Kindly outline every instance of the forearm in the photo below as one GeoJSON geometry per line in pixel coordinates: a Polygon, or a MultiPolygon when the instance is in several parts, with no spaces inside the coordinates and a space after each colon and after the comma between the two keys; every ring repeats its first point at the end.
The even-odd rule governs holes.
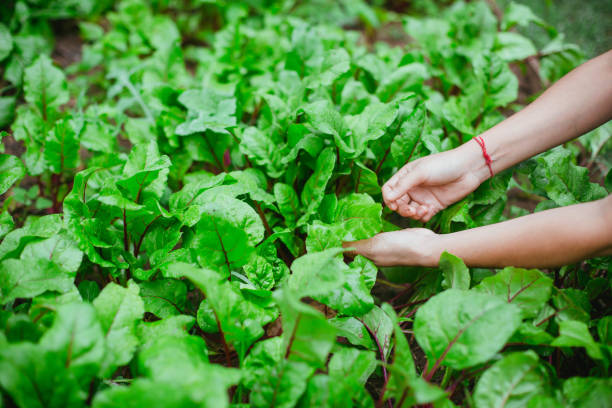
{"type": "MultiPolygon", "coordinates": [[[[492,159],[492,170],[497,173],[528,158],[581,135],[612,119],[612,50],[583,64],[568,74],[552,86],[530,105],[482,134],[488,152],[492,159]]],[[[474,166],[478,166],[479,174],[483,180],[489,177],[489,172],[483,163],[481,151],[474,141],[470,141],[459,147],[466,154],[474,158],[474,166]]]]}
{"type": "Polygon", "coordinates": [[[500,223],[454,233],[439,235],[434,239],[433,249],[428,263],[436,265],[442,252],[447,251],[463,259],[468,266],[477,267],[497,267],[512,266],[532,268],[554,267],[576,262],[589,257],[612,255],[612,196],[602,200],[544,211],[500,223]]]}

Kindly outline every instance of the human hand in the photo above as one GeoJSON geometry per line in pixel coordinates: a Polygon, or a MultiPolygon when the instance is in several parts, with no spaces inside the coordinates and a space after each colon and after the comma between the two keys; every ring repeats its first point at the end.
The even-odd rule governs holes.
{"type": "Polygon", "coordinates": [[[458,148],[418,159],[405,165],[385,183],[382,189],[383,198],[387,207],[403,216],[408,217],[425,222],[430,220],[435,214],[474,191],[489,175],[479,147],[476,143],[466,143],[458,148]]]}
{"type": "Polygon", "coordinates": [[[361,255],[371,260],[376,264],[380,266],[408,265],[413,266],[437,266],[441,253],[440,236],[429,229],[421,228],[414,228],[381,233],[369,239],[343,243],[343,247],[348,248],[355,248],[348,254],[361,255]]]}

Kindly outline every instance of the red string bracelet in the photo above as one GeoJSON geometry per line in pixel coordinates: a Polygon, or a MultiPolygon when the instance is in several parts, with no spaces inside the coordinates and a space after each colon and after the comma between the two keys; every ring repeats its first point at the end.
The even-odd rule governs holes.
{"type": "Polygon", "coordinates": [[[491,164],[492,162],[491,158],[487,152],[486,148],[485,143],[481,136],[478,136],[474,138],[474,139],[482,149],[483,157],[488,168],[490,172],[491,178],[494,176],[494,172],[493,172],[491,164]]]}

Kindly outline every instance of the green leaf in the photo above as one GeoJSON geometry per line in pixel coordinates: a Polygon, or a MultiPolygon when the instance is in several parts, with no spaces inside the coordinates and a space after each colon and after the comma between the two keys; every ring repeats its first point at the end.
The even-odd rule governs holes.
{"type": "Polygon", "coordinates": [[[584,347],[591,358],[596,359],[604,359],[599,345],[594,340],[590,333],[586,324],[580,321],[566,320],[559,323],[559,337],[555,338],[551,344],[552,346],[563,347],[584,347]]]}
{"type": "Polygon", "coordinates": [[[43,54],[38,57],[29,67],[25,69],[24,78],[24,92],[26,102],[34,106],[45,121],[55,114],[58,108],[69,101],[69,95],[65,76],[61,70],[53,66],[52,60],[48,56],[43,54]]]}
{"type": "Polygon", "coordinates": [[[69,238],[67,232],[63,231],[48,238],[26,244],[21,254],[21,259],[44,259],[52,261],[69,275],[74,276],[81,264],[83,252],[79,250],[75,242],[69,238]]]}
{"type": "Polygon", "coordinates": [[[564,206],[589,201],[605,197],[607,193],[603,187],[589,181],[588,170],[573,163],[573,154],[567,149],[558,147],[536,158],[537,165],[534,170],[530,173],[530,179],[536,188],[542,189],[557,205],[564,206]]]}
{"type": "Polygon", "coordinates": [[[491,49],[497,29],[497,20],[490,7],[485,3],[478,2],[476,3],[461,3],[450,10],[449,18],[454,26],[453,38],[456,43],[458,53],[469,59],[474,59],[491,49]]]}
{"type": "Polygon", "coordinates": [[[18,157],[6,154],[0,154],[0,195],[5,193],[11,186],[21,180],[24,176],[26,172],[24,165],[18,157]]]}
{"type": "Polygon", "coordinates": [[[337,316],[327,321],[331,324],[338,330],[338,335],[347,339],[351,344],[364,347],[371,350],[375,350],[376,346],[374,341],[370,335],[364,324],[354,317],[341,317],[337,316]]]}
{"type": "MultiPolygon", "coordinates": [[[[169,202],[169,209],[171,213],[176,213],[187,209],[195,201],[197,204],[197,198],[205,191],[223,183],[227,175],[223,173],[215,176],[207,172],[205,175],[200,175],[195,181],[186,183],[181,190],[171,195],[169,202]]],[[[189,225],[193,225],[190,222],[189,225]]]]}
{"type": "Polygon", "coordinates": [[[50,130],[46,138],[44,154],[44,158],[52,173],[62,173],[63,171],[72,169],[76,167],[78,162],[78,157],[80,145],[77,135],[73,128],[70,120],[65,119],[55,123],[54,129],[50,130]]]}
{"type": "Polygon", "coordinates": [[[106,357],[102,369],[102,375],[110,375],[116,367],[127,364],[132,358],[139,343],[136,333],[137,322],[141,320],[144,314],[144,307],[143,302],[139,295],[139,286],[130,280],[128,287],[124,288],[113,283],[108,284],[96,298],[93,303],[102,326],[106,338],[107,350],[106,357]]]}
{"type": "Polygon", "coordinates": [[[261,376],[253,386],[250,396],[250,405],[254,407],[268,407],[289,408],[294,407],[299,399],[305,391],[308,378],[313,375],[314,369],[303,362],[287,360],[281,360],[276,364],[267,366],[261,373],[261,376]]]}
{"type": "MultiPolygon", "coordinates": [[[[308,65],[315,66],[314,71],[310,76],[314,81],[315,84],[319,84],[323,86],[331,85],[338,77],[349,70],[350,66],[350,58],[346,50],[342,48],[327,50],[323,55],[315,57],[307,62],[308,65]]],[[[306,80],[306,85],[313,82],[306,80]]]]}
{"type": "Polygon", "coordinates": [[[574,377],[564,381],[563,386],[563,394],[568,404],[573,407],[580,408],[595,407],[610,408],[612,399],[612,381],[610,378],[574,377]]]}
{"type": "Polygon", "coordinates": [[[14,227],[14,223],[13,219],[9,213],[8,211],[3,211],[0,215],[0,239],[4,238],[14,227]]]}
{"type": "MultiPolygon", "coordinates": [[[[4,128],[12,123],[15,114],[16,96],[5,96],[0,98],[0,128],[4,128]]],[[[5,150],[0,146],[0,153],[5,150]]]]}
{"type": "Polygon", "coordinates": [[[374,306],[374,302],[364,278],[360,273],[360,270],[350,268],[344,275],[344,283],[342,288],[336,289],[328,293],[314,297],[320,302],[327,305],[342,314],[356,316],[364,314],[374,306]]]}
{"type": "Polygon", "coordinates": [[[317,135],[310,133],[306,126],[302,124],[290,124],[287,133],[287,145],[285,149],[289,148],[290,149],[283,154],[282,161],[285,165],[293,163],[296,159],[302,150],[306,152],[313,157],[317,157],[319,153],[323,148],[324,140],[317,135]]]}
{"type": "Polygon", "coordinates": [[[343,239],[349,241],[364,239],[369,238],[382,231],[382,219],[381,221],[382,206],[374,201],[369,195],[363,194],[349,194],[341,199],[338,203],[338,207],[334,221],[335,224],[341,224],[344,231],[343,239]]]}
{"type": "Polygon", "coordinates": [[[518,95],[518,80],[505,62],[493,54],[488,54],[476,59],[473,63],[476,77],[480,82],[485,98],[483,102],[485,108],[493,108],[506,105],[516,99],[518,95]]]}
{"type": "Polygon", "coordinates": [[[443,273],[444,279],[442,282],[442,288],[447,289],[453,288],[454,289],[469,290],[470,284],[470,277],[469,270],[461,259],[445,251],[440,255],[439,266],[443,273]]]}
{"type": "Polygon", "coordinates": [[[311,296],[322,303],[341,313],[351,315],[361,315],[369,310],[373,305],[373,300],[369,294],[369,288],[361,274],[362,269],[353,269],[346,265],[338,255],[344,251],[339,248],[333,248],[322,252],[310,253],[299,258],[294,261],[291,268],[293,272],[288,281],[288,287],[303,296],[311,296]]]}
{"type": "Polygon", "coordinates": [[[349,194],[340,200],[332,220],[333,224],[329,225],[316,222],[308,225],[308,234],[306,242],[307,249],[310,251],[322,250],[328,247],[340,247],[344,241],[352,241],[369,238],[382,231],[382,222],[381,218],[382,208],[380,204],[375,202],[371,197],[365,194],[349,194]]]}
{"type": "Polygon", "coordinates": [[[13,47],[13,39],[11,35],[10,31],[5,25],[0,23],[0,62],[8,56],[9,56],[13,47]]]}
{"type": "Polygon", "coordinates": [[[348,119],[349,128],[352,133],[352,139],[355,146],[355,152],[348,157],[356,157],[362,154],[365,150],[368,142],[376,140],[382,137],[385,133],[387,129],[394,121],[397,115],[398,111],[396,104],[390,103],[386,104],[382,103],[372,103],[367,106],[363,112],[348,119]]]}
{"type": "Polygon", "coordinates": [[[219,93],[211,89],[197,90],[192,89],[184,92],[180,95],[178,99],[180,103],[187,107],[188,111],[187,119],[176,128],[177,135],[188,135],[209,130],[219,133],[228,133],[227,128],[236,126],[236,100],[233,96],[219,93]]]}
{"type": "Polygon", "coordinates": [[[230,195],[228,196],[237,197],[247,195],[253,200],[261,204],[271,205],[275,203],[275,199],[273,195],[267,192],[267,178],[263,172],[254,168],[248,168],[243,170],[230,172],[223,185],[214,187],[204,192],[194,200],[194,204],[201,203],[219,194],[230,195]]]}
{"type": "Polygon", "coordinates": [[[90,303],[99,295],[100,291],[98,284],[94,281],[86,280],[82,280],[78,285],[78,290],[83,300],[90,303]]]}
{"type": "Polygon", "coordinates": [[[386,76],[382,80],[376,93],[382,101],[388,102],[392,100],[402,92],[400,91],[407,91],[413,88],[422,86],[423,82],[430,77],[427,67],[420,63],[415,62],[394,69],[386,76]]]}
{"type": "Polygon", "coordinates": [[[329,364],[329,375],[316,375],[310,379],[306,392],[300,400],[300,407],[339,407],[370,406],[374,403],[371,396],[363,386],[376,367],[375,352],[365,351],[352,348],[341,348],[331,356],[329,364]],[[350,400],[345,396],[351,395],[350,400]]]}
{"type": "Polygon", "coordinates": [[[531,8],[526,5],[512,2],[508,4],[508,6],[503,14],[502,27],[504,30],[508,30],[514,26],[517,25],[524,27],[533,22],[539,25],[546,25],[545,22],[535,15],[531,9],[531,8]]]}
{"type": "Polygon", "coordinates": [[[137,327],[137,334],[140,340],[141,346],[143,349],[147,347],[158,338],[167,337],[178,337],[187,336],[189,331],[193,326],[195,322],[195,318],[193,316],[185,315],[178,315],[152,322],[140,322],[137,327]]]}
{"type": "MultiPolygon", "coordinates": [[[[303,109],[307,116],[307,121],[311,128],[316,131],[327,135],[331,135],[338,149],[347,154],[353,155],[356,149],[354,138],[350,135],[349,130],[342,116],[330,102],[325,100],[320,100],[305,106],[303,109]]],[[[327,149],[322,152],[327,152],[327,149]]]]}
{"type": "Polygon", "coordinates": [[[171,279],[160,279],[153,281],[140,283],[140,296],[143,300],[144,306],[144,311],[152,313],[162,319],[180,314],[185,310],[186,303],[187,289],[185,283],[179,280],[171,279]]]}
{"type": "Polygon", "coordinates": [[[354,161],[355,165],[352,176],[354,180],[356,193],[365,193],[371,195],[377,195],[381,193],[381,188],[379,184],[377,174],[363,164],[358,161],[354,161]]]}
{"type": "Polygon", "coordinates": [[[517,305],[521,310],[524,318],[533,318],[537,316],[541,308],[547,303],[550,298],[553,283],[551,279],[539,271],[534,269],[531,270],[509,267],[494,275],[486,278],[477,286],[474,289],[479,292],[491,294],[510,303],[517,305]]]}
{"type": "Polygon", "coordinates": [[[538,356],[532,350],[524,352],[510,353],[487,369],[478,382],[473,395],[475,404],[482,408],[495,407],[519,408],[525,407],[532,397],[539,395],[550,395],[548,375],[544,367],[540,365],[538,356]]]}
{"type": "Polygon", "coordinates": [[[438,400],[445,395],[442,390],[432,385],[427,386],[423,379],[417,377],[412,353],[406,337],[398,321],[397,316],[389,304],[383,304],[382,308],[389,317],[393,320],[394,343],[393,362],[388,366],[389,374],[389,380],[387,384],[387,391],[385,395],[388,400],[393,398],[397,401],[404,401],[400,406],[410,406],[428,403],[438,400]]]}
{"type": "Polygon", "coordinates": [[[52,262],[47,259],[28,258],[23,260],[17,259],[8,259],[0,263],[0,303],[5,304],[19,298],[32,298],[47,291],[68,292],[73,286],[74,275],[72,276],[52,262]]]}
{"type": "Polygon", "coordinates": [[[393,140],[389,148],[392,157],[397,166],[402,166],[412,157],[419,142],[425,130],[426,118],[426,110],[421,106],[412,108],[411,113],[402,115],[405,119],[401,125],[399,131],[393,140]]]}
{"type": "Polygon", "coordinates": [[[62,221],[59,214],[54,214],[41,217],[32,217],[28,218],[25,225],[21,228],[11,231],[0,244],[0,259],[5,259],[9,257],[18,257],[26,244],[32,241],[38,240],[40,238],[48,238],[58,233],[62,227],[62,221]]]}
{"type": "Polygon", "coordinates": [[[367,288],[370,289],[375,285],[378,273],[378,269],[374,263],[368,259],[360,255],[357,255],[352,263],[350,264],[351,268],[357,269],[360,273],[367,288]]]}
{"type": "Polygon", "coordinates": [[[294,228],[301,213],[299,199],[294,189],[290,185],[282,183],[278,183],[274,185],[274,195],[278,205],[281,214],[285,219],[286,225],[290,228],[294,228]]]}
{"type": "Polygon", "coordinates": [[[566,320],[575,320],[590,323],[590,314],[591,306],[587,294],[581,290],[570,288],[558,290],[556,292],[552,298],[554,306],[557,310],[557,314],[554,319],[558,322],[566,320]]]}
{"type": "Polygon", "coordinates": [[[97,318],[95,310],[89,303],[72,303],[59,306],[52,326],[43,336],[40,341],[40,347],[60,354],[65,366],[75,373],[76,379],[83,385],[88,385],[89,381],[96,375],[105,356],[105,342],[101,326],[97,318]]]}
{"type": "Polygon", "coordinates": [[[314,368],[323,366],[336,338],[336,329],[328,323],[325,317],[315,309],[300,302],[299,295],[288,289],[274,291],[274,297],[279,306],[283,320],[282,348],[286,359],[297,362],[303,362],[314,368]]]}
{"type": "Polygon", "coordinates": [[[190,382],[198,381],[195,377],[198,373],[207,369],[209,365],[207,348],[206,344],[202,338],[196,336],[186,335],[179,336],[169,336],[159,337],[150,340],[149,344],[138,355],[138,372],[157,381],[177,382],[181,377],[181,381],[190,382]]]}
{"type": "Polygon", "coordinates": [[[422,45],[429,54],[438,54],[443,52],[451,46],[451,40],[449,37],[451,26],[449,22],[440,18],[424,18],[406,17],[404,20],[404,27],[407,33],[421,45],[422,45]]]}
{"type": "Polygon", "coordinates": [[[273,178],[278,178],[283,174],[285,167],[282,162],[282,155],[278,145],[267,135],[254,127],[248,127],[241,135],[239,147],[241,152],[249,157],[256,164],[265,168],[268,175],[273,178]]]}
{"type": "Polygon", "coordinates": [[[139,204],[143,202],[150,197],[157,199],[161,197],[166,187],[167,175],[171,164],[169,159],[166,155],[160,156],[156,142],[153,141],[137,145],[133,147],[123,169],[122,178],[117,181],[117,185],[125,197],[139,204]]]}
{"type": "MultiPolygon", "coordinates": [[[[191,398],[186,387],[183,386],[145,379],[137,379],[129,386],[116,386],[105,389],[95,394],[92,407],[97,408],[112,408],[116,407],[133,408],[137,408],[145,406],[163,406],[167,408],[198,408],[202,406],[200,402],[191,398]]],[[[227,404],[218,406],[227,406],[227,404]]]]}
{"type": "Polygon", "coordinates": [[[531,322],[523,322],[519,328],[514,334],[510,340],[511,343],[517,342],[518,343],[523,343],[533,345],[543,345],[550,344],[554,337],[544,330],[545,326],[537,326],[537,323],[531,322]]]}
{"type": "Polygon", "coordinates": [[[206,344],[202,338],[188,335],[180,336],[165,336],[159,337],[150,342],[138,355],[138,372],[156,382],[173,385],[176,393],[191,401],[200,403],[196,406],[214,406],[224,407],[228,406],[227,389],[239,379],[239,371],[209,364],[208,360],[206,344]]]}
{"type": "Polygon", "coordinates": [[[328,183],[332,175],[336,162],[336,156],[333,148],[330,147],[323,150],[317,159],[313,175],[307,181],[301,194],[301,202],[306,208],[305,214],[298,220],[298,225],[305,223],[318,208],[322,200],[328,183]]]}
{"type": "Polygon", "coordinates": [[[374,306],[371,310],[359,319],[375,342],[374,350],[378,351],[379,355],[381,352],[385,357],[387,359],[391,350],[391,339],[394,333],[394,316],[391,316],[378,306],[374,306]]]}
{"type": "Polygon", "coordinates": [[[214,271],[194,268],[188,265],[176,264],[172,266],[196,284],[206,296],[206,301],[211,310],[216,324],[221,327],[222,335],[226,342],[233,344],[238,352],[239,359],[241,360],[252,343],[264,334],[263,326],[276,318],[276,312],[266,310],[247,300],[243,296],[233,285],[214,271]]]}
{"type": "Polygon", "coordinates": [[[264,377],[267,369],[275,365],[283,359],[284,353],[282,340],[281,336],[277,336],[260,341],[254,344],[249,353],[246,357],[243,364],[244,374],[242,380],[242,384],[249,388],[253,388],[253,385],[264,377]]]}
{"type": "Polygon", "coordinates": [[[90,105],[86,112],[86,121],[83,126],[81,134],[81,142],[82,146],[92,151],[110,153],[114,152],[117,148],[117,139],[116,135],[117,131],[108,123],[112,118],[100,107],[96,105],[90,105]]]}
{"type": "Polygon", "coordinates": [[[202,213],[202,218],[209,217],[215,218],[219,220],[224,220],[241,229],[246,233],[249,245],[255,245],[261,242],[264,237],[264,227],[262,221],[253,208],[243,201],[226,196],[220,195],[201,204],[198,202],[200,212],[202,213]]]}
{"type": "Polygon", "coordinates": [[[494,51],[503,61],[511,61],[522,60],[537,53],[536,49],[532,42],[527,38],[519,34],[512,32],[499,32],[496,36],[494,51]]]}
{"type": "Polygon", "coordinates": [[[18,406],[32,408],[51,408],[76,407],[83,406],[86,395],[80,387],[74,375],[65,365],[66,361],[60,353],[46,350],[38,345],[27,342],[9,345],[3,345],[0,351],[0,383],[5,391],[9,394],[18,406]]]}
{"type": "Polygon", "coordinates": [[[605,316],[600,319],[597,326],[597,331],[599,338],[600,342],[607,345],[612,345],[612,316],[605,316]]]}
{"type": "Polygon", "coordinates": [[[254,246],[262,240],[264,235],[264,228],[261,220],[254,210],[247,204],[242,201],[226,196],[221,195],[199,207],[202,214],[200,221],[195,225],[193,236],[186,242],[186,246],[194,250],[199,263],[204,266],[212,267],[228,276],[232,270],[246,264],[254,250],[254,246]]]}
{"type": "MultiPolygon", "coordinates": [[[[351,381],[360,386],[364,385],[374,370],[376,365],[375,361],[376,359],[374,352],[361,350],[354,348],[343,347],[332,355],[329,364],[329,375],[338,380],[343,379],[351,381]]],[[[353,387],[358,390],[360,387],[353,387]]]]}
{"type": "Polygon", "coordinates": [[[521,321],[519,308],[492,295],[453,289],[449,289],[433,297],[418,310],[415,317],[414,328],[416,340],[423,349],[430,362],[445,365],[455,369],[462,369],[482,363],[493,357],[502,347],[519,326],[521,321]]]}
{"type": "Polygon", "coordinates": [[[338,255],[345,251],[341,248],[333,248],[320,252],[310,253],[298,258],[292,263],[291,268],[293,273],[288,280],[288,287],[297,292],[302,296],[314,296],[326,294],[341,287],[344,282],[344,274],[349,268],[338,255]]]}

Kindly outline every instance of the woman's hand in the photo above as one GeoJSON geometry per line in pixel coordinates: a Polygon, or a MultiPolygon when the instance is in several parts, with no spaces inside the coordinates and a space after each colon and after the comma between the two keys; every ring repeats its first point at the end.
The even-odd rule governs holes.
{"type": "Polygon", "coordinates": [[[408,163],[386,182],[382,189],[383,198],[387,207],[403,216],[426,222],[430,220],[435,214],[474,191],[489,175],[489,171],[484,160],[479,146],[474,142],[469,142],[455,149],[421,158],[408,163]]]}
{"type": "Polygon", "coordinates": [[[417,266],[437,266],[441,252],[438,243],[438,235],[430,230],[422,228],[414,228],[377,234],[373,237],[369,239],[343,243],[344,248],[354,248],[351,254],[364,256],[380,266],[408,265],[417,266]]]}

